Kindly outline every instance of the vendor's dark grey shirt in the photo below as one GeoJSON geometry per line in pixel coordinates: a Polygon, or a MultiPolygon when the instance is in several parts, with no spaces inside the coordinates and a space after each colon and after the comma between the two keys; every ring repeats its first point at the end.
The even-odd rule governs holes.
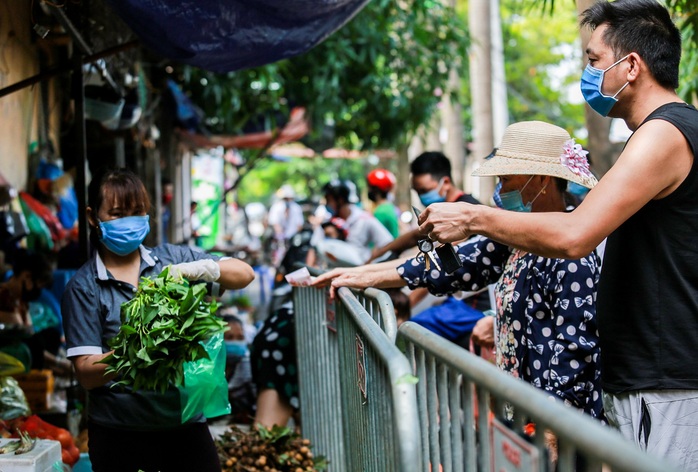
{"type": "MultiPolygon", "coordinates": [[[[137,288],[130,284],[116,280],[107,270],[98,253],[79,269],[67,285],[62,300],[62,311],[68,357],[99,354],[110,351],[108,341],[117,335],[121,325],[120,305],[133,298],[137,288]]],[[[112,428],[147,430],[169,429],[181,425],[180,391],[173,387],[163,394],[143,391],[134,392],[129,388],[115,387],[111,381],[104,386],[89,390],[89,419],[94,422],[112,428]]],[[[220,259],[216,256],[196,251],[190,247],[166,244],[153,248],[140,247],[141,256],[140,277],[149,277],[159,274],[166,265],[205,259],[220,259]]],[[[204,421],[204,417],[197,417],[191,421],[204,421]]]]}

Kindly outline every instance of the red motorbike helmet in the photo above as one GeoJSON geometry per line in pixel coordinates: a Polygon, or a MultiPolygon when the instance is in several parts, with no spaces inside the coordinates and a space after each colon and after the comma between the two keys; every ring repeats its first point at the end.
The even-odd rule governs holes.
{"type": "Polygon", "coordinates": [[[386,193],[391,191],[395,185],[396,181],[395,175],[391,172],[385,169],[373,169],[367,176],[367,181],[369,185],[377,188],[386,193]]]}

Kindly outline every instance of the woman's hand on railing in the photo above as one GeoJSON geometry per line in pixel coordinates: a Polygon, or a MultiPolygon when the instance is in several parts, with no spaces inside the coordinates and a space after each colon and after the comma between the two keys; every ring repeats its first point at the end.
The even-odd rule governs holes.
{"type": "Polygon", "coordinates": [[[314,281],[311,285],[318,288],[325,287],[330,285],[334,279],[353,269],[351,268],[335,268],[316,277],[314,281]]]}
{"type": "Polygon", "coordinates": [[[336,268],[317,277],[311,286],[322,287],[330,286],[330,298],[334,300],[336,290],[340,287],[365,288],[373,286],[371,272],[359,272],[352,268],[336,268]]]}

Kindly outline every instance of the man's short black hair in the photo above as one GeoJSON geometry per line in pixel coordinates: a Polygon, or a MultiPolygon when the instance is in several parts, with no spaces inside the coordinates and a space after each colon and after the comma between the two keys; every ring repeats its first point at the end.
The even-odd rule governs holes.
{"type": "Polygon", "coordinates": [[[595,4],[582,13],[580,24],[594,29],[603,24],[607,26],[602,41],[612,49],[616,60],[632,52],[636,52],[647,65],[652,75],[659,84],[666,88],[676,89],[679,84],[679,66],[681,55],[681,34],[673,22],[667,9],[655,0],[617,0],[613,2],[602,1],[595,4]]]}
{"type": "Polygon", "coordinates": [[[421,154],[411,163],[410,168],[411,173],[415,176],[418,175],[430,174],[436,180],[446,177],[452,180],[451,171],[451,164],[448,158],[443,153],[436,151],[429,151],[421,154]]]}

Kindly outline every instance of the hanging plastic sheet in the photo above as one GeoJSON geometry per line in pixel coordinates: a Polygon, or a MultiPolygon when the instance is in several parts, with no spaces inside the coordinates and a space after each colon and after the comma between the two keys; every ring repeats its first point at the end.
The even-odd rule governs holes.
{"type": "Polygon", "coordinates": [[[165,57],[216,72],[234,71],[270,63],[306,52],[349,21],[369,0],[200,0],[193,2],[183,2],[179,0],[107,0],[111,7],[128,25],[148,48],[165,57]]]}

